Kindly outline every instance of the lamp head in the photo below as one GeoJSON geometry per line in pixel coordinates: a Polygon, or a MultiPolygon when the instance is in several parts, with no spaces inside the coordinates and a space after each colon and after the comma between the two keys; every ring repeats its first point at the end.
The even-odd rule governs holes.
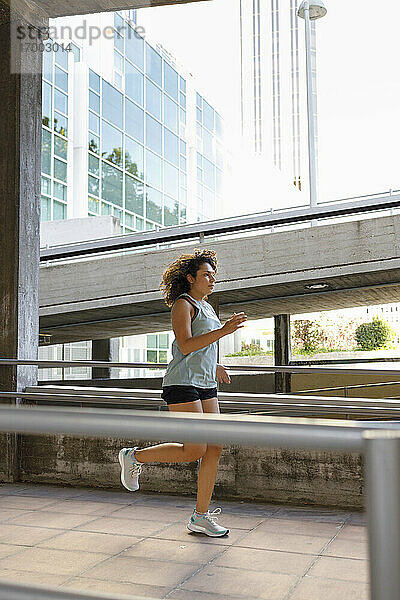
{"type": "Polygon", "coordinates": [[[315,20],[325,16],[327,12],[327,10],[323,0],[303,0],[300,5],[297,12],[298,16],[305,19],[305,10],[307,3],[309,6],[309,12],[310,20],[315,20]]]}

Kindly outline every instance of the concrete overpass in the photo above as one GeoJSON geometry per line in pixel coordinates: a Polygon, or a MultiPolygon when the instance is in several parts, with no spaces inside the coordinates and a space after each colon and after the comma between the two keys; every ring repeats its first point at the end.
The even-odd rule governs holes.
{"type": "MultiPolygon", "coordinates": [[[[219,262],[218,282],[212,298],[218,301],[221,320],[227,318],[234,311],[244,310],[251,319],[270,317],[279,314],[292,314],[400,301],[400,214],[382,217],[272,233],[254,234],[203,244],[217,251],[219,262]],[[328,285],[323,289],[310,289],[305,286],[323,283],[328,285]]],[[[52,343],[106,338],[170,329],[170,311],[164,303],[158,288],[162,273],[169,263],[183,253],[199,246],[199,242],[172,248],[98,257],[59,264],[46,264],[40,267],[40,331],[52,334],[52,343]]]]}

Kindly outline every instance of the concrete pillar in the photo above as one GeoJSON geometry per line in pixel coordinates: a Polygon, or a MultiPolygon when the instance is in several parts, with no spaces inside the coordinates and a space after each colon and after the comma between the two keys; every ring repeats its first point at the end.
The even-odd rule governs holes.
{"type": "MultiPolygon", "coordinates": [[[[9,3],[0,0],[0,121],[2,129],[2,144],[0,156],[0,239],[1,243],[0,268],[0,356],[6,358],[37,359],[39,328],[38,306],[39,254],[40,175],[41,169],[41,87],[42,57],[41,52],[21,53],[21,44],[26,44],[26,40],[18,40],[15,35],[15,26],[21,22],[10,10],[9,3]],[[11,72],[11,50],[13,54],[15,72],[11,72]]],[[[19,468],[17,445],[18,437],[12,434],[0,434],[0,481],[17,481],[19,468]]],[[[37,367],[0,367],[0,390],[21,391],[27,386],[37,383],[37,367]]]]}
{"type": "MultiPolygon", "coordinates": [[[[219,298],[218,294],[214,293],[212,293],[207,299],[207,301],[213,308],[219,319],[220,316],[219,305],[219,298]]],[[[217,362],[219,362],[220,356],[220,341],[219,339],[217,343],[218,345],[217,362]]]]}
{"type": "MultiPolygon", "coordinates": [[[[114,362],[119,362],[119,338],[113,338],[109,339],[92,340],[92,360],[114,362]]],[[[92,367],[92,379],[103,379],[118,378],[119,369],[111,368],[100,368],[92,367]]]]}
{"type": "MultiPolygon", "coordinates": [[[[291,358],[290,333],[290,315],[286,314],[274,315],[274,361],[275,365],[288,365],[291,358]]],[[[290,393],[290,374],[276,373],[275,376],[275,393],[290,393]]]]}

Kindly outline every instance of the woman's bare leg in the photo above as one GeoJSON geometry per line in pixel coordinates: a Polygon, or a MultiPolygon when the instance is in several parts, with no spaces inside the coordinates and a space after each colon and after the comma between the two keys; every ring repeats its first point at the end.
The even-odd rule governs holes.
{"type": "MultiPolygon", "coordinates": [[[[143,463],[162,462],[191,462],[197,460],[203,456],[207,448],[207,444],[169,443],[163,443],[136,451],[135,456],[138,461],[143,463]]],[[[200,400],[195,401],[175,404],[170,404],[168,407],[171,412],[190,412],[203,413],[202,404],[200,400]]]]}
{"type": "MultiPolygon", "coordinates": [[[[216,445],[207,445],[206,451],[201,460],[198,477],[197,496],[196,510],[200,513],[204,513],[208,511],[209,506],[215,483],[218,466],[219,458],[222,451],[222,446],[216,445]]],[[[217,398],[213,398],[202,401],[203,413],[219,413],[219,407],[217,398]]]]}

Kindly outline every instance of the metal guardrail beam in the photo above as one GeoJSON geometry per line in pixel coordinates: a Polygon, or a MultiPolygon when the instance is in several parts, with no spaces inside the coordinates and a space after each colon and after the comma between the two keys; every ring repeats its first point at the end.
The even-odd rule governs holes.
{"type": "Polygon", "coordinates": [[[330,205],[321,205],[315,208],[301,208],[275,212],[263,213],[242,217],[230,217],[223,219],[167,228],[157,231],[137,233],[110,238],[49,248],[40,250],[40,261],[55,260],[106,252],[122,250],[149,246],[154,244],[195,239],[201,235],[208,236],[226,234],[265,228],[293,223],[293,224],[315,220],[355,214],[380,211],[391,208],[400,207],[400,194],[394,194],[383,197],[366,200],[341,203],[330,205]]]}

